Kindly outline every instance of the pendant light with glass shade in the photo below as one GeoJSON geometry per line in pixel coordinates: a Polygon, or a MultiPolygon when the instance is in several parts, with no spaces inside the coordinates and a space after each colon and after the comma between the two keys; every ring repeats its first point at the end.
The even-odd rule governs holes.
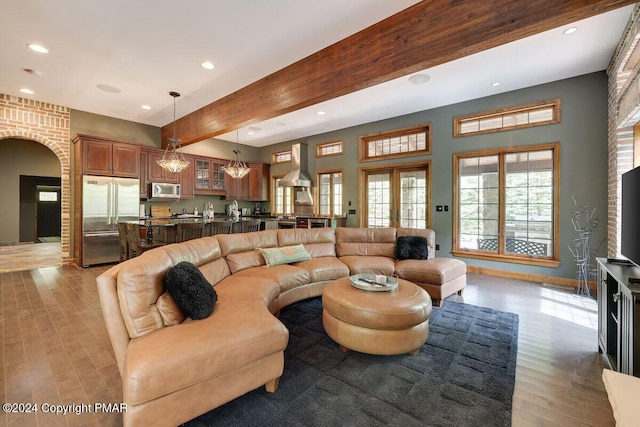
{"type": "MultiPolygon", "coordinates": [[[[238,149],[234,149],[233,152],[236,156],[236,160],[230,160],[229,165],[224,167],[224,172],[234,179],[240,179],[247,175],[250,171],[250,169],[244,162],[239,160],[239,155],[242,151],[238,149]]],[[[239,131],[237,131],[236,144],[239,144],[239,131]]]]}
{"type": "Polygon", "coordinates": [[[168,93],[174,98],[173,107],[174,112],[173,131],[173,137],[168,139],[168,143],[162,158],[161,160],[157,160],[158,165],[164,169],[172,173],[179,173],[189,166],[190,162],[185,159],[183,154],[177,151],[180,145],[180,140],[176,138],[176,98],[180,96],[180,93],[172,91],[168,93]],[[172,152],[169,152],[170,148],[172,152]]]}

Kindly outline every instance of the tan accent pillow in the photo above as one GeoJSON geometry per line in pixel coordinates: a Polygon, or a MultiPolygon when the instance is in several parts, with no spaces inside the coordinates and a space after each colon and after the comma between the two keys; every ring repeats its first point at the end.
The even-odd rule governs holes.
{"type": "Polygon", "coordinates": [[[185,320],[185,316],[177,305],[174,300],[169,293],[165,291],[158,299],[156,303],[156,306],[159,311],[162,318],[165,326],[172,326],[177,325],[181,323],[185,320]]]}

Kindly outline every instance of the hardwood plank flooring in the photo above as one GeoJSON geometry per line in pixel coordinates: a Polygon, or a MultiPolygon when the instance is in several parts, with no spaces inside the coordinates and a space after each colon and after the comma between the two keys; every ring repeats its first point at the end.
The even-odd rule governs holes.
{"type": "MultiPolygon", "coordinates": [[[[43,412],[2,414],[0,425],[17,426],[117,426],[122,424],[122,415],[91,412],[74,413],[84,404],[121,402],[122,396],[120,378],[102,316],[95,284],[95,277],[108,268],[104,266],[83,269],[73,266],[59,266],[0,274],[0,323],[2,402],[75,405],[70,413],[59,415],[43,412]]],[[[601,372],[605,364],[597,348],[597,310],[594,302],[573,296],[569,291],[530,282],[470,274],[464,296],[453,296],[452,300],[518,313],[520,317],[518,354],[512,424],[516,426],[614,426],[613,416],[601,378],[601,372]]]]}
{"type": "Polygon", "coordinates": [[[7,246],[0,246],[0,273],[28,270],[36,268],[47,267],[53,267],[62,265],[61,246],[61,242],[52,242],[50,243],[43,243],[23,244],[7,246]]]}

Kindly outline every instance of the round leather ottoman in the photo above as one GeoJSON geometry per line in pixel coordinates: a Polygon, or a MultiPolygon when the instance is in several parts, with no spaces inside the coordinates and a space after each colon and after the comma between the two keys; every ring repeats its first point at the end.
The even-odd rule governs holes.
{"type": "Polygon", "coordinates": [[[328,284],[324,289],[322,298],[323,306],[323,325],[328,335],[339,344],[342,351],[354,350],[365,353],[381,355],[387,355],[407,353],[417,354],[420,348],[427,340],[429,329],[428,323],[432,308],[431,298],[427,292],[409,281],[398,279],[398,289],[390,292],[372,292],[360,290],[351,286],[349,277],[345,277],[328,284]]]}

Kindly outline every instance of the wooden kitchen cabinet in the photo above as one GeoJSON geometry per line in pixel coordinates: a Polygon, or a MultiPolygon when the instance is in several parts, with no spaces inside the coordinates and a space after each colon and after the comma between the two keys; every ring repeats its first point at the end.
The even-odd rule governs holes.
{"type": "Polygon", "coordinates": [[[189,166],[180,173],[181,195],[180,199],[194,199],[195,167],[195,157],[185,155],[185,160],[190,162],[189,166]]]}
{"type": "Polygon", "coordinates": [[[147,199],[148,195],[148,188],[147,171],[148,151],[143,149],[140,152],[140,176],[139,174],[140,182],[139,180],[140,188],[140,199],[147,199]]]}
{"type": "Polygon", "coordinates": [[[248,187],[248,200],[253,201],[265,201],[269,200],[270,180],[270,165],[262,163],[249,163],[250,169],[248,187]]]}
{"type": "Polygon", "coordinates": [[[227,176],[226,187],[226,200],[236,200],[240,201],[244,200],[248,200],[249,196],[249,174],[244,177],[240,179],[235,179],[227,176]]]}
{"type": "Polygon", "coordinates": [[[140,152],[140,147],[136,145],[112,141],[102,138],[84,135],[76,135],[73,140],[73,144],[81,144],[82,160],[82,173],[86,174],[110,176],[139,178],[140,164],[139,160],[140,152]]]}
{"type": "Polygon", "coordinates": [[[258,163],[249,163],[250,172],[244,177],[238,180],[228,177],[226,200],[252,201],[265,201],[269,200],[270,168],[270,164],[258,163]]]}
{"type": "Polygon", "coordinates": [[[167,171],[158,165],[157,161],[162,159],[164,154],[164,150],[148,150],[147,171],[147,180],[150,184],[151,182],[174,183],[180,183],[180,174],[171,173],[167,171]]]}
{"type": "Polygon", "coordinates": [[[223,168],[225,164],[224,160],[212,158],[206,158],[198,157],[194,159],[194,194],[219,195],[225,196],[227,189],[226,185],[227,181],[231,179],[224,173],[223,168]]]}
{"type": "Polygon", "coordinates": [[[165,150],[149,149],[142,149],[140,155],[141,172],[140,175],[140,198],[148,198],[149,183],[153,182],[174,183],[179,183],[181,186],[181,199],[190,199],[194,198],[194,180],[195,158],[187,155],[184,156],[185,160],[189,161],[190,165],[178,174],[172,174],[163,169],[157,164],[157,160],[161,160],[165,150]]]}

